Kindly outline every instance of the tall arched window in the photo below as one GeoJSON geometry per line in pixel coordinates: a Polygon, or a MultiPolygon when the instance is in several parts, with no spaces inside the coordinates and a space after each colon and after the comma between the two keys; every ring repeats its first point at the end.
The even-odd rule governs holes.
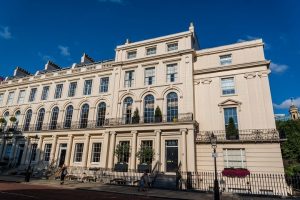
{"type": "Polygon", "coordinates": [[[66,109],[65,117],[64,128],[71,128],[72,121],[73,111],[73,106],[71,105],[69,105],[66,109]]]}
{"type": "Polygon", "coordinates": [[[9,111],[5,112],[3,116],[5,120],[5,124],[4,122],[3,126],[6,127],[9,121],[9,112],[7,112],[9,111]]]}
{"type": "Polygon", "coordinates": [[[102,103],[98,104],[97,115],[97,126],[102,126],[104,125],[106,110],[106,103],[104,102],[100,102],[102,103]]]}
{"type": "Polygon", "coordinates": [[[124,99],[123,106],[123,121],[126,125],[127,124],[131,123],[132,113],[132,107],[133,99],[131,97],[127,97],[124,99]]]}
{"type": "Polygon", "coordinates": [[[21,113],[19,109],[18,111],[15,112],[15,115],[16,121],[14,125],[16,126],[14,127],[18,127],[19,122],[21,113]]]}
{"type": "Polygon", "coordinates": [[[32,110],[30,109],[26,112],[24,124],[24,129],[23,127],[24,131],[29,131],[30,124],[32,116],[32,110]]]}
{"type": "Polygon", "coordinates": [[[144,98],[144,123],[149,123],[154,122],[154,96],[150,94],[148,95],[144,98]]]}
{"type": "Polygon", "coordinates": [[[167,121],[170,122],[174,121],[178,119],[178,97],[176,93],[174,92],[170,92],[167,96],[167,121]]]}
{"type": "Polygon", "coordinates": [[[52,130],[53,130],[57,128],[57,121],[59,113],[59,109],[57,106],[52,109],[50,124],[49,128],[52,130]]]}
{"type": "Polygon", "coordinates": [[[89,107],[89,105],[88,104],[84,104],[81,109],[80,120],[80,128],[86,128],[88,124],[89,107]]]}
{"type": "Polygon", "coordinates": [[[38,115],[36,123],[36,129],[37,131],[42,130],[43,124],[45,113],[45,109],[43,108],[41,108],[38,113],[38,115]]]}

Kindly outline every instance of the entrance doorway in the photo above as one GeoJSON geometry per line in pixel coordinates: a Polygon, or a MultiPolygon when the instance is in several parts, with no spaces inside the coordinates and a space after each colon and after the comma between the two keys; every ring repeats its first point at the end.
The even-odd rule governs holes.
{"type": "Polygon", "coordinates": [[[19,146],[16,156],[17,154],[16,162],[17,160],[16,166],[19,166],[21,163],[22,158],[24,149],[24,144],[19,144],[19,146]]]}
{"type": "Polygon", "coordinates": [[[64,165],[65,161],[66,154],[67,150],[67,144],[65,143],[61,144],[60,143],[59,153],[58,162],[58,166],[61,167],[64,165]]]}
{"type": "Polygon", "coordinates": [[[178,167],[178,140],[166,140],[165,142],[166,166],[166,172],[176,172],[176,171],[178,167]]]}

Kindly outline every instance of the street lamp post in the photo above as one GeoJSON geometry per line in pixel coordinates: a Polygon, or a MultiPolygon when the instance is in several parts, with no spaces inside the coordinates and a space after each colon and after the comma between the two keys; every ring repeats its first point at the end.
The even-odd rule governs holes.
{"type": "Polygon", "coordinates": [[[211,145],[213,149],[214,165],[214,173],[215,171],[214,177],[215,175],[214,180],[214,200],[220,200],[219,190],[219,186],[217,174],[217,165],[216,161],[217,153],[216,155],[217,142],[217,138],[212,132],[210,139],[211,145]]]}
{"type": "MultiPolygon", "coordinates": [[[[33,139],[33,142],[31,146],[31,154],[29,164],[26,171],[25,180],[27,182],[29,182],[31,177],[31,174],[33,170],[31,169],[31,165],[33,157],[33,152],[34,154],[33,149],[34,151],[33,147],[34,143],[35,145],[38,139],[39,139],[38,136],[39,135],[35,135],[32,139],[33,139]]],[[[36,152],[36,149],[35,150],[36,152]]]]}

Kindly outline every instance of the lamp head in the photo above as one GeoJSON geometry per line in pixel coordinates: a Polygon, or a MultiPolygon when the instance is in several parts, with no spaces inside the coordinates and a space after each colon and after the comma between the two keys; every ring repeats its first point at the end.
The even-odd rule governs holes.
{"type": "Polygon", "coordinates": [[[214,150],[217,146],[217,138],[214,134],[213,132],[210,137],[210,141],[213,149],[214,147],[214,150]]]}

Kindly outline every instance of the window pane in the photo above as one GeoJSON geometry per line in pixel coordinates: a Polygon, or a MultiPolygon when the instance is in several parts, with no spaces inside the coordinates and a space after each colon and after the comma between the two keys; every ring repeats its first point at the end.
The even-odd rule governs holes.
{"type": "Polygon", "coordinates": [[[245,149],[223,149],[224,165],[227,168],[246,168],[246,162],[245,149]]]}
{"type": "Polygon", "coordinates": [[[151,68],[146,68],[145,71],[145,85],[151,85],[155,83],[155,68],[153,67],[151,68]]]}
{"type": "Polygon", "coordinates": [[[74,158],[74,162],[82,162],[82,157],[84,144],[82,143],[76,143],[75,146],[75,150],[74,154],[75,152],[74,158]]]}
{"type": "Polygon", "coordinates": [[[127,87],[132,87],[134,82],[134,72],[133,70],[131,71],[126,71],[125,74],[125,79],[124,79],[125,81],[124,86],[127,87]]]}
{"type": "Polygon", "coordinates": [[[0,106],[1,106],[3,102],[4,94],[2,92],[0,95],[0,106]]]}
{"type": "Polygon", "coordinates": [[[57,107],[53,108],[51,116],[50,127],[48,127],[52,130],[56,129],[57,125],[57,121],[59,113],[59,109],[60,108],[57,107]]]}
{"type": "Polygon", "coordinates": [[[133,99],[131,97],[127,97],[124,99],[123,106],[123,123],[128,124],[132,123],[131,122],[132,108],[133,99]]]}
{"type": "Polygon", "coordinates": [[[63,84],[60,84],[56,85],[56,88],[54,98],[56,99],[61,98],[63,86],[63,84]]]}
{"type": "Polygon", "coordinates": [[[92,150],[92,162],[100,162],[101,148],[101,143],[93,143],[92,150]]]}
{"type": "Polygon", "coordinates": [[[73,111],[73,106],[71,105],[69,105],[66,110],[65,119],[64,128],[71,128],[72,119],[73,111]]]}
{"type": "Polygon", "coordinates": [[[176,121],[178,118],[178,98],[176,93],[174,92],[172,92],[167,95],[167,121],[170,122],[176,121]]]}
{"type": "Polygon", "coordinates": [[[19,94],[18,100],[18,104],[20,104],[24,103],[25,95],[25,90],[21,90],[19,94]]]}
{"type": "Polygon", "coordinates": [[[80,120],[80,128],[87,128],[88,122],[89,109],[89,105],[88,104],[84,104],[82,107],[81,111],[80,120]]]}
{"type": "Polygon", "coordinates": [[[171,64],[167,65],[167,82],[173,82],[177,81],[177,64],[171,64]]]}
{"type": "Polygon", "coordinates": [[[227,65],[232,63],[232,59],[230,54],[226,55],[224,55],[220,56],[220,64],[223,65],[227,65]]]}
{"type": "Polygon", "coordinates": [[[32,110],[31,109],[27,111],[26,114],[24,124],[24,129],[23,127],[24,131],[29,131],[30,124],[31,122],[32,114],[32,110]]]}
{"type": "Polygon", "coordinates": [[[131,52],[127,52],[127,59],[137,58],[136,57],[137,52],[135,51],[129,51],[131,52]]]}
{"type": "Polygon", "coordinates": [[[147,48],[146,51],[146,55],[151,55],[156,54],[156,47],[149,47],[151,48],[147,48]]]}
{"type": "Polygon", "coordinates": [[[47,100],[49,91],[49,86],[44,86],[43,89],[42,93],[41,100],[47,100]]]}
{"type": "Polygon", "coordinates": [[[147,95],[144,100],[144,123],[150,123],[154,122],[154,96],[152,95],[147,95]]]}
{"type": "Polygon", "coordinates": [[[178,49],[178,43],[174,43],[170,44],[167,44],[167,51],[173,51],[178,49]]]}
{"type": "Polygon", "coordinates": [[[103,77],[105,78],[101,78],[100,81],[100,93],[108,92],[109,78],[110,77],[103,77]]]}
{"type": "Polygon", "coordinates": [[[90,95],[91,94],[92,86],[92,80],[85,80],[84,88],[83,95],[90,95]]]}
{"type": "Polygon", "coordinates": [[[69,86],[68,98],[69,97],[74,97],[75,95],[76,90],[77,86],[77,82],[71,82],[69,86]]]}
{"type": "Polygon", "coordinates": [[[14,92],[9,92],[7,101],[7,105],[11,105],[13,102],[14,96],[14,92]]]}
{"type": "Polygon", "coordinates": [[[229,122],[229,119],[232,118],[233,118],[236,128],[238,128],[238,123],[237,114],[236,107],[233,107],[229,108],[224,108],[224,112],[225,126],[227,126],[229,122]]]}
{"type": "Polygon", "coordinates": [[[32,88],[30,93],[29,100],[27,101],[32,102],[36,99],[35,98],[37,90],[37,88],[32,88]]]}
{"type": "Polygon", "coordinates": [[[222,78],[221,81],[222,95],[226,95],[235,94],[235,91],[234,78],[232,77],[228,78],[222,78]]]}
{"type": "Polygon", "coordinates": [[[97,126],[103,126],[105,121],[106,108],[106,104],[103,102],[102,102],[98,105],[97,116],[97,126]]]}
{"type": "Polygon", "coordinates": [[[52,144],[45,144],[44,151],[44,161],[49,161],[50,160],[50,156],[51,152],[52,144]]]}
{"type": "Polygon", "coordinates": [[[45,114],[45,109],[43,108],[39,110],[41,111],[38,112],[38,116],[36,124],[36,129],[37,131],[42,130],[43,122],[45,114]]]}

